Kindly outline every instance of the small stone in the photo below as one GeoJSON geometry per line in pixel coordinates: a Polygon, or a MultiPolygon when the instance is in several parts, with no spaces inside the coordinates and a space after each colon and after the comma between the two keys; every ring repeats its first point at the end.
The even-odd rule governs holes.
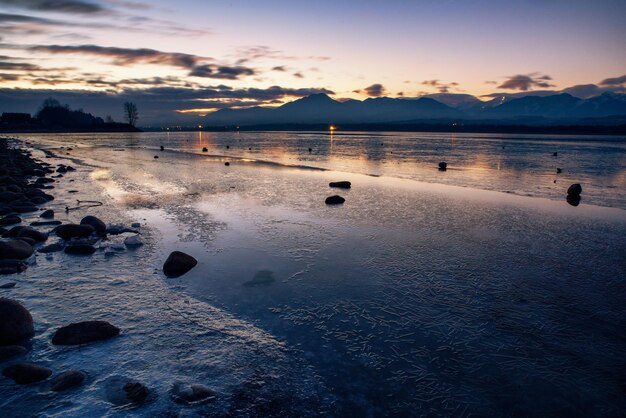
{"type": "Polygon", "coordinates": [[[175,382],[170,389],[170,394],[174,402],[181,404],[194,404],[209,399],[215,399],[215,393],[204,385],[198,384],[188,384],[181,382],[175,382]]]}
{"type": "Polygon", "coordinates": [[[50,369],[30,363],[19,363],[5,368],[2,372],[3,375],[13,380],[18,384],[29,384],[42,381],[48,378],[53,373],[50,369]]]}
{"type": "Polygon", "coordinates": [[[340,181],[336,182],[331,182],[329,183],[329,187],[341,188],[346,189],[350,189],[351,187],[351,182],[347,181],[340,181]]]}
{"type": "Polygon", "coordinates": [[[140,238],[139,235],[128,236],[124,241],[124,245],[130,248],[135,248],[143,245],[143,243],[140,238]]]}
{"type": "Polygon", "coordinates": [[[154,156],[154,159],[158,159],[159,157],[158,156],[154,156]]]}
{"type": "Polygon", "coordinates": [[[224,165],[226,166],[230,166],[230,162],[225,162],[224,165]]]}
{"type": "Polygon", "coordinates": [[[86,373],[78,370],[70,370],[61,374],[54,378],[51,382],[51,390],[55,392],[59,392],[67,390],[77,386],[81,385],[87,377],[86,373]]]}
{"type": "Polygon", "coordinates": [[[33,247],[29,244],[22,240],[2,240],[0,243],[0,259],[13,259],[22,260],[26,259],[32,255],[34,251],[33,247]]]}
{"type": "Polygon", "coordinates": [[[56,331],[52,339],[52,344],[57,345],[78,345],[108,339],[119,335],[120,331],[118,328],[105,321],[84,321],[64,326],[56,331]]]}
{"type": "Polygon", "coordinates": [[[447,170],[447,163],[445,162],[441,162],[437,165],[439,166],[439,170],[443,171],[447,170]]]}
{"type": "Polygon", "coordinates": [[[90,225],[65,224],[58,227],[54,230],[55,234],[61,238],[65,240],[69,240],[71,238],[78,238],[87,237],[94,233],[95,229],[90,225]]]}
{"type": "Polygon", "coordinates": [[[141,226],[141,224],[137,222],[136,223],[132,223],[131,226],[133,228],[140,228],[141,226]]]}
{"type": "Polygon", "coordinates": [[[573,184],[568,188],[567,193],[567,195],[577,196],[581,194],[582,192],[582,188],[580,184],[573,184]]]}
{"type": "Polygon", "coordinates": [[[202,152],[208,152],[208,148],[207,147],[203,147],[202,150],[202,152]]]}
{"type": "Polygon", "coordinates": [[[325,202],[327,205],[331,205],[342,204],[345,202],[345,199],[342,197],[338,195],[334,195],[326,198],[325,202]]]}
{"type": "Polygon", "coordinates": [[[87,244],[73,244],[65,247],[63,251],[67,254],[76,255],[90,255],[94,253],[96,249],[93,245],[87,244]]]}

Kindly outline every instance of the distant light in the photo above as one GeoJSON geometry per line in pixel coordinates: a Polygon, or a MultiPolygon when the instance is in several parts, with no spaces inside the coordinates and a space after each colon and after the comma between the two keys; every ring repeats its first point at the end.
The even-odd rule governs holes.
{"type": "Polygon", "coordinates": [[[198,125],[198,128],[201,129],[202,129],[202,125],[198,125]]]}
{"type": "Polygon", "coordinates": [[[336,129],[336,127],[334,125],[330,125],[329,128],[330,131],[335,131],[336,129]]]}

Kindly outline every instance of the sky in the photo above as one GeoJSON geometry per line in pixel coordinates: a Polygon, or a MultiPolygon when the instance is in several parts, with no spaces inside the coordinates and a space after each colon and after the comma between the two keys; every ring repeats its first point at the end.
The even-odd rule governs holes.
{"type": "Polygon", "coordinates": [[[0,0],[0,111],[21,111],[33,113],[45,98],[51,96],[75,108],[80,107],[95,114],[121,120],[122,103],[128,99],[138,103],[141,125],[202,120],[202,116],[219,109],[255,106],[274,106],[314,93],[324,92],[336,99],[379,97],[416,97],[439,93],[464,93],[486,100],[499,94],[543,91],[568,92],[583,98],[609,91],[626,93],[626,0],[519,0],[515,1],[467,0],[336,0],[298,1],[269,0],[203,1],[181,0],[0,0]]]}

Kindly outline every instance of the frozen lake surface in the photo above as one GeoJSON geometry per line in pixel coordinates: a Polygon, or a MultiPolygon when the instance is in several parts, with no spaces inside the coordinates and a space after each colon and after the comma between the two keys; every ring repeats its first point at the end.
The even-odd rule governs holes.
{"type": "MultiPolygon", "coordinates": [[[[41,386],[23,388],[0,379],[0,409],[14,415],[79,416],[91,415],[234,416],[619,416],[626,408],[626,307],[626,144],[622,138],[425,134],[227,133],[197,133],[94,135],[22,135],[34,146],[51,150],[78,167],[72,184],[65,178],[57,185],[57,210],[77,200],[105,200],[105,206],[88,211],[109,222],[141,222],[145,246],[108,258],[100,252],[88,259],[59,255],[37,258],[37,265],[18,276],[19,286],[3,293],[22,301],[34,314],[38,333],[28,360],[56,368],[83,368],[90,374],[89,384],[62,397],[41,386]],[[86,318],[108,320],[123,329],[122,337],[79,350],[50,346],[50,334],[59,325],[86,318]],[[127,375],[145,382],[155,393],[148,404],[133,410],[115,410],[103,394],[108,380],[127,375]],[[217,392],[216,402],[182,408],[169,400],[167,390],[174,381],[204,384],[217,392]],[[199,259],[198,266],[179,279],[165,279],[159,269],[171,250],[183,250],[199,259]],[[565,190],[574,181],[583,184],[583,202],[575,208],[564,201],[565,190]],[[325,197],[338,193],[347,199],[342,206],[325,206],[325,197]],[[329,181],[351,180],[351,190],[329,189],[329,181]],[[439,160],[450,164],[446,173],[436,170],[439,160]]],[[[87,213],[70,213],[67,219],[76,221],[87,213]]]]}

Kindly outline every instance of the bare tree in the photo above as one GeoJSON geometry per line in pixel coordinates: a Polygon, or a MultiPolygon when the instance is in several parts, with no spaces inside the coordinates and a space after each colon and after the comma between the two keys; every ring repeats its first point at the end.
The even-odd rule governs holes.
{"type": "Polygon", "coordinates": [[[137,107],[134,103],[130,102],[125,102],[124,105],[124,115],[125,119],[131,126],[135,126],[136,123],[139,117],[139,113],[138,112],[137,107]]]}

